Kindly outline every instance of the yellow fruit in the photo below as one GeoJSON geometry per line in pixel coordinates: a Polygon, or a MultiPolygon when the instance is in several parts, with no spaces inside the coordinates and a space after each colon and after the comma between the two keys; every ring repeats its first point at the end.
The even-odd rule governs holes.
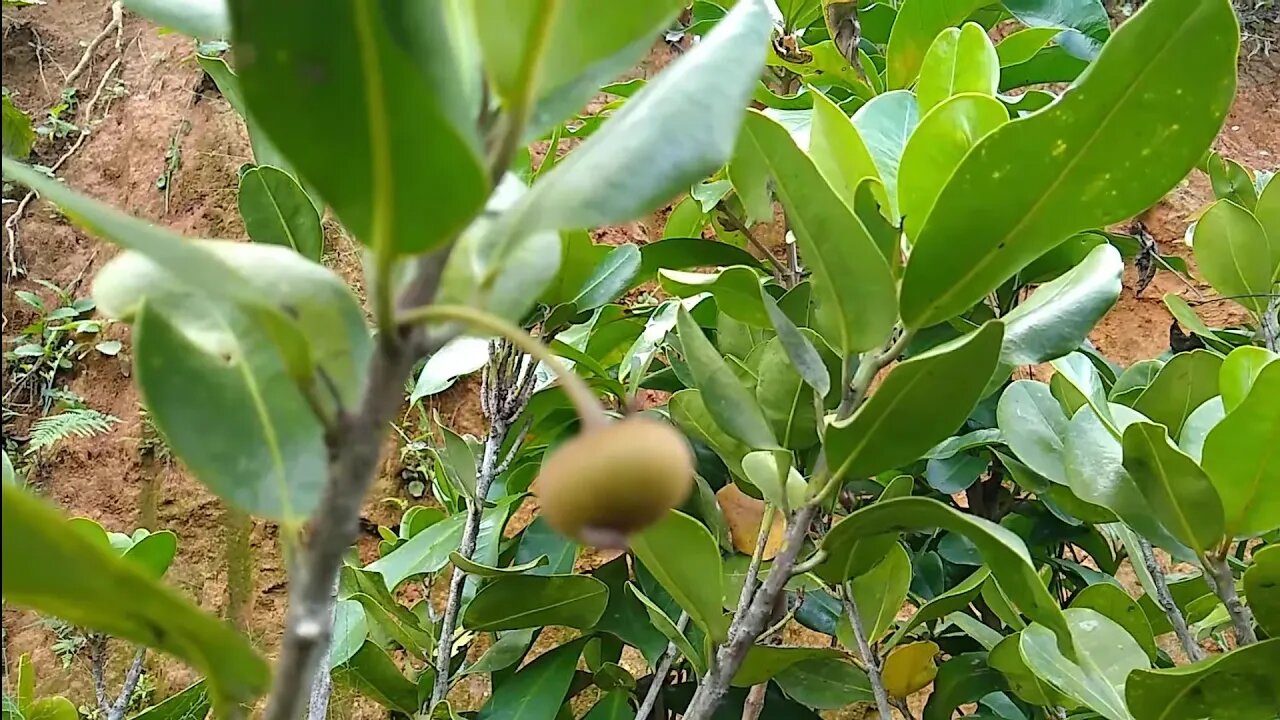
{"type": "Polygon", "coordinates": [[[541,513],[556,531],[588,544],[617,547],[631,534],[650,525],[687,498],[692,488],[694,461],[690,447],[684,437],[668,424],[641,416],[635,416],[587,430],[557,447],[544,462],[533,488],[541,503],[541,513]]]}

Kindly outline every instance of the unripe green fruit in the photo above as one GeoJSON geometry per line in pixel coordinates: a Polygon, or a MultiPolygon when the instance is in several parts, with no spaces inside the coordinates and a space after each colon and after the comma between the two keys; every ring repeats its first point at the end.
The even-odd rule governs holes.
{"type": "Polygon", "coordinates": [[[635,416],[587,430],[557,447],[544,462],[534,488],[541,504],[541,515],[560,533],[588,544],[599,546],[621,546],[629,535],[646,527],[683,502],[691,493],[694,469],[693,456],[685,437],[668,424],[640,416],[635,416]]]}

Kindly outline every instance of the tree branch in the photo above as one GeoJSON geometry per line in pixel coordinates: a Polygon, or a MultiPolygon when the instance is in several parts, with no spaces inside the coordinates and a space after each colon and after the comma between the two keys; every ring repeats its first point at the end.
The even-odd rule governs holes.
{"type": "Polygon", "coordinates": [[[121,690],[114,704],[106,715],[106,720],[123,720],[131,697],[136,689],[142,674],[146,651],[146,647],[139,647],[124,679],[121,690]]]}
{"type": "Polygon", "coordinates": [[[750,245],[763,255],[773,268],[776,279],[781,283],[787,284],[789,279],[789,286],[796,284],[796,279],[787,267],[773,255],[768,248],[763,245],[742,219],[735,215],[722,200],[715,208],[723,214],[725,227],[732,231],[740,232],[747,240],[750,245]]]}
{"type": "Polygon", "coordinates": [[[1190,632],[1185,618],[1173,599],[1168,587],[1166,576],[1158,564],[1151,545],[1145,538],[1138,537],[1138,541],[1143,563],[1152,579],[1156,592],[1156,600],[1170,622],[1180,643],[1191,662],[1200,661],[1204,656],[1203,651],[1190,632]]]}
{"type": "Polygon", "coordinates": [[[738,603],[731,622],[731,626],[739,622],[749,609],[758,588],[759,570],[763,560],[763,556],[772,527],[773,520],[776,509],[773,505],[766,505],[758,532],[756,543],[744,580],[738,603]]]}
{"type": "Polygon", "coordinates": [[[879,658],[870,646],[859,610],[850,587],[845,586],[840,589],[840,597],[855,636],[859,652],[872,687],[875,696],[877,708],[882,720],[893,720],[889,699],[883,683],[879,658]]]}
{"type": "MultiPolygon", "coordinates": [[[[678,651],[674,643],[669,642],[655,669],[653,678],[643,700],[636,713],[635,720],[648,720],[655,706],[660,693],[678,651]]],[[[683,634],[689,620],[688,612],[682,612],[676,624],[677,631],[683,634]]]]}
{"type": "Polygon", "coordinates": [[[1224,557],[1207,554],[1204,558],[1206,573],[1210,580],[1216,594],[1226,607],[1232,621],[1238,647],[1258,642],[1254,624],[1253,612],[1240,599],[1236,590],[1234,577],[1224,557]]]}

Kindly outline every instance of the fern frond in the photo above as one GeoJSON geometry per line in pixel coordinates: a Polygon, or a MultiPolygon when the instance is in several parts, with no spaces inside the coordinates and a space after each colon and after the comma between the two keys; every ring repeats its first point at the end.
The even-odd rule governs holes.
{"type": "Polygon", "coordinates": [[[55,415],[43,417],[33,423],[26,454],[33,454],[66,438],[73,436],[87,438],[110,431],[112,424],[119,422],[118,418],[92,409],[74,408],[55,415]]]}

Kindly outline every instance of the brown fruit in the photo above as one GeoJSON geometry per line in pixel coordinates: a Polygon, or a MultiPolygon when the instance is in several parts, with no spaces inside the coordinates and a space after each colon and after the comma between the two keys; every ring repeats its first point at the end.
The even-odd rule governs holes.
{"type": "Polygon", "coordinates": [[[694,465],[693,455],[684,437],[669,424],[641,416],[635,416],[587,430],[557,447],[544,462],[534,487],[541,504],[541,513],[556,530],[569,537],[597,546],[617,546],[623,544],[627,536],[650,525],[687,498],[692,488],[694,465]]]}

